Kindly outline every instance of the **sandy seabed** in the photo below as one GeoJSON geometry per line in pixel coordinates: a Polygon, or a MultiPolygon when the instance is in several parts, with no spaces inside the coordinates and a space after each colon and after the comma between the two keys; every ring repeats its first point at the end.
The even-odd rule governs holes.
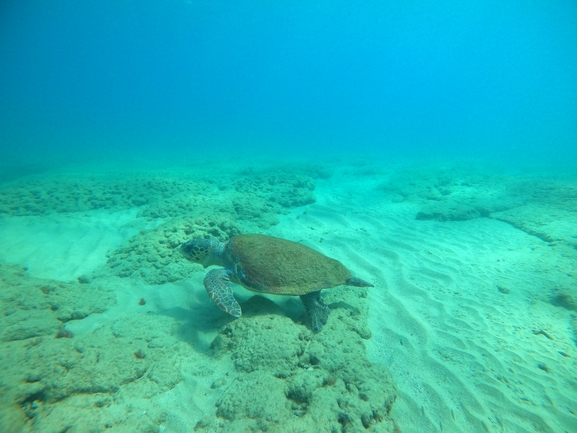
{"type": "Polygon", "coordinates": [[[577,179],[528,170],[514,172],[472,162],[370,164],[348,162],[203,164],[147,169],[118,170],[110,167],[46,172],[0,184],[0,286],[1,332],[0,421],[7,432],[189,431],[350,432],[577,432],[577,323],[577,179]],[[339,287],[323,292],[332,314],[322,332],[313,334],[298,298],[265,296],[234,288],[245,315],[236,320],[220,311],[208,298],[202,285],[205,269],[182,260],[175,247],[192,236],[212,236],[222,240],[243,233],[261,233],[300,242],[344,263],[354,274],[376,285],[369,289],[339,287]]]}

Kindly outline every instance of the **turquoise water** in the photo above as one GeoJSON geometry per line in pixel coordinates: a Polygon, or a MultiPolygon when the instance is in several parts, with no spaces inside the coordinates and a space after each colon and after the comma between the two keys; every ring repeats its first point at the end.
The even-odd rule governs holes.
{"type": "MultiPolygon", "coordinates": [[[[0,375],[0,431],[5,432],[401,432],[577,432],[577,342],[577,4],[571,1],[531,2],[320,1],[268,2],[183,1],[23,2],[8,0],[0,4],[0,375]],[[252,232],[298,242],[342,263],[353,275],[374,285],[370,288],[341,285],[321,292],[330,312],[321,332],[315,332],[299,297],[259,293],[231,284],[243,315],[237,319],[220,310],[205,291],[206,268],[183,259],[178,246],[193,238],[215,238],[222,242],[252,232]]],[[[283,282],[299,273],[290,257],[282,256],[275,272],[283,282]]]]}
{"type": "Polygon", "coordinates": [[[337,2],[331,1],[235,4],[224,1],[172,1],[48,3],[6,1],[1,5],[0,69],[1,123],[0,134],[5,164],[129,157],[136,155],[172,158],[210,149],[228,156],[299,153],[353,153],[361,157],[404,155],[482,156],[493,160],[543,162],[570,165],[574,162],[577,137],[577,34],[575,28],[576,4],[568,0],[547,4],[487,1],[474,5],[451,1],[431,2],[337,2]]]}

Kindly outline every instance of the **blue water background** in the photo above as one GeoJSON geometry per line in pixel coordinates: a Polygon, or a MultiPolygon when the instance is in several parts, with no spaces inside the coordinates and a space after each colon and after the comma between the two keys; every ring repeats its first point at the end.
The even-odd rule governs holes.
{"type": "Polygon", "coordinates": [[[355,155],[361,158],[404,156],[480,157],[505,162],[549,163],[553,166],[577,166],[577,3],[573,0],[531,1],[526,0],[442,1],[392,0],[344,1],[330,0],[262,1],[182,0],[152,1],[55,1],[5,0],[0,3],[0,148],[4,165],[79,160],[117,159],[126,156],[178,158],[209,150],[226,158],[259,155],[355,155]]]}

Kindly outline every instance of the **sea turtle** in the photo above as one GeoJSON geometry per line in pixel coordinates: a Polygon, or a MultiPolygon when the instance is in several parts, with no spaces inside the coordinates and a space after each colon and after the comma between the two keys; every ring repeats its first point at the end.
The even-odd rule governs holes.
{"type": "Polygon", "coordinates": [[[220,242],[215,239],[193,239],[181,245],[180,252],[189,261],[201,264],[205,267],[217,265],[225,268],[209,270],[204,280],[204,285],[211,299],[224,311],[236,317],[241,317],[241,309],[233,294],[230,281],[241,285],[251,291],[271,294],[299,296],[303,303],[310,319],[312,330],[317,333],[327,321],[330,310],[322,300],[321,290],[343,285],[366,287],[373,287],[373,285],[359,278],[352,276],[350,271],[341,263],[299,243],[260,234],[246,234],[232,237],[228,242],[220,242]]]}

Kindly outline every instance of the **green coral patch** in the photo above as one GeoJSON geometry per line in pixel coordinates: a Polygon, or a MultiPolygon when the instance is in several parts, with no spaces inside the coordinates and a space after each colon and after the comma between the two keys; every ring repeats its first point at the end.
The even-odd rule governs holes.
{"type": "Polygon", "coordinates": [[[216,417],[205,417],[196,424],[196,432],[225,431],[266,431],[270,432],[303,431],[317,431],[320,424],[325,431],[354,432],[395,432],[395,422],[389,417],[397,392],[391,374],[385,366],[374,364],[368,361],[363,340],[371,335],[365,330],[367,314],[366,289],[358,288],[352,289],[340,288],[326,293],[325,299],[329,305],[342,302],[348,307],[334,309],[321,333],[312,335],[300,322],[299,318],[292,319],[278,314],[278,307],[257,295],[242,305],[244,313],[242,320],[235,320],[222,327],[212,344],[213,356],[219,360],[230,359],[236,370],[219,384],[219,388],[227,387],[215,404],[216,417]]]}

